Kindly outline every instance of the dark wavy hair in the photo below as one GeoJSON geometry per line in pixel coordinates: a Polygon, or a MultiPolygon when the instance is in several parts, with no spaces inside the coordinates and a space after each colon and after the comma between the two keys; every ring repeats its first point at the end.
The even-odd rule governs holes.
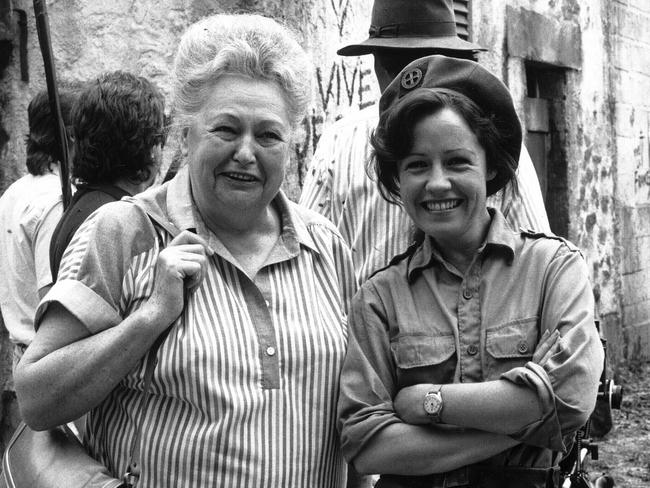
{"type": "Polygon", "coordinates": [[[85,184],[111,184],[120,179],[128,179],[138,182],[146,181],[156,169],[156,163],[151,150],[158,144],[164,144],[165,137],[164,118],[164,97],[154,84],[142,77],[121,71],[104,74],[94,81],[89,83],[80,95],[72,113],[74,142],[72,176],[85,184]]]}
{"type": "MultiPolygon", "coordinates": [[[[28,106],[28,119],[29,133],[25,136],[26,150],[26,165],[29,173],[36,176],[42,175],[51,170],[51,165],[61,160],[60,150],[57,139],[55,122],[50,109],[50,104],[47,90],[42,90],[33,97],[28,106]]],[[[59,99],[62,118],[65,126],[69,127],[71,123],[71,112],[78,93],[78,87],[70,85],[70,87],[59,90],[59,99]]]]}
{"type": "MultiPolygon", "coordinates": [[[[448,89],[436,88],[417,91],[397,104],[394,108],[383,113],[370,141],[373,149],[372,157],[368,163],[367,172],[376,175],[379,189],[383,197],[390,203],[401,204],[399,180],[399,161],[406,157],[412,149],[414,141],[414,128],[422,119],[445,108],[450,108],[456,112],[464,119],[476,136],[478,141],[485,151],[487,167],[505,175],[513,193],[517,193],[516,169],[517,163],[506,149],[505,141],[493,119],[486,116],[479,106],[463,94],[448,89]]],[[[487,184],[487,195],[497,192],[487,184]]]]}

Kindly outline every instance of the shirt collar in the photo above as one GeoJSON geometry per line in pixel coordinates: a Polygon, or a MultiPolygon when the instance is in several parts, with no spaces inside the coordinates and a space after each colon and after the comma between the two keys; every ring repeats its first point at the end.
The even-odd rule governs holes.
{"type": "MultiPolygon", "coordinates": [[[[198,230],[206,228],[191,198],[191,187],[188,166],[182,167],[168,185],[166,206],[169,219],[174,226],[181,230],[192,229],[198,230]]],[[[278,243],[282,244],[286,251],[286,258],[298,256],[301,244],[318,253],[318,249],[306,225],[294,207],[295,205],[280,191],[273,201],[281,217],[281,233],[278,243]]]]}
{"type": "MultiPolygon", "coordinates": [[[[484,253],[489,251],[502,252],[506,257],[508,265],[513,263],[516,241],[515,239],[516,235],[513,231],[503,215],[498,209],[487,207],[491,218],[490,227],[486,239],[479,249],[477,253],[484,253]]],[[[416,271],[429,267],[433,261],[437,261],[447,267],[447,264],[442,256],[435,246],[433,240],[429,236],[424,236],[422,243],[418,246],[409,260],[407,268],[407,276],[410,281],[416,271]]]]}
{"type": "Polygon", "coordinates": [[[481,249],[500,251],[506,255],[508,264],[511,265],[514,258],[516,243],[516,234],[512,229],[501,212],[497,209],[489,207],[488,210],[491,217],[491,225],[485,242],[481,249]]]}

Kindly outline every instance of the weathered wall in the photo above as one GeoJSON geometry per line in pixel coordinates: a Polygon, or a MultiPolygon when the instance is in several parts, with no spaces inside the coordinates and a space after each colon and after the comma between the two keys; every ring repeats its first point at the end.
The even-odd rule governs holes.
{"type": "Polygon", "coordinates": [[[608,22],[606,26],[609,36],[609,47],[612,53],[609,74],[612,86],[613,140],[617,155],[617,212],[620,223],[620,233],[619,252],[622,258],[622,284],[621,305],[623,310],[624,334],[627,357],[650,359],[650,147],[648,142],[650,135],[650,51],[650,3],[646,0],[611,0],[606,2],[608,22]]]}
{"type": "Polygon", "coordinates": [[[563,99],[564,125],[561,129],[567,163],[568,209],[569,221],[567,237],[581,248],[589,264],[604,335],[609,338],[612,355],[619,361],[623,356],[621,336],[622,314],[620,302],[621,288],[621,251],[615,189],[617,163],[612,131],[610,80],[608,75],[609,57],[605,7],[607,0],[578,1],[574,0],[522,0],[516,1],[494,0],[475,3],[474,22],[476,41],[492,50],[481,58],[497,72],[501,72],[515,99],[520,115],[525,124],[526,76],[524,62],[530,60],[559,67],[564,70],[565,90],[563,99]]]}
{"type": "MultiPolygon", "coordinates": [[[[312,153],[323,122],[352,108],[373,102],[376,98],[376,86],[370,70],[371,64],[367,58],[340,58],[335,54],[343,38],[363,38],[369,23],[370,0],[307,0],[298,2],[279,0],[230,0],[214,1],[200,0],[177,2],[169,0],[115,1],[66,0],[48,2],[48,7],[54,54],[59,77],[74,81],[91,79],[104,71],[123,69],[151,78],[169,96],[171,87],[170,70],[178,39],[187,26],[201,17],[217,12],[249,11],[262,13],[282,19],[299,34],[305,48],[313,57],[315,63],[313,108],[297,141],[296,153],[286,186],[288,193],[294,198],[298,197],[303,164],[312,153]]],[[[0,191],[23,173],[24,149],[21,135],[26,132],[26,107],[32,95],[44,86],[43,68],[31,9],[24,7],[29,15],[28,61],[31,81],[27,83],[20,80],[20,66],[16,48],[11,64],[0,81],[0,93],[9,97],[4,110],[9,141],[0,152],[5,170],[4,178],[0,173],[0,191]]],[[[165,151],[166,165],[170,162],[176,146],[172,138],[165,151]]],[[[14,14],[14,29],[17,20],[14,14]]]]}

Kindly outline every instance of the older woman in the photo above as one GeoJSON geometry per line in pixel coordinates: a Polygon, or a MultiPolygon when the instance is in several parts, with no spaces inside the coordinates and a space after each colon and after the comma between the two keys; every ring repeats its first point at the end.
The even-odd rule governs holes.
{"type": "Polygon", "coordinates": [[[84,441],[92,455],[106,464],[114,475],[125,473],[136,436],[141,487],[339,487],[345,484],[345,464],[339,451],[335,420],[336,395],[346,342],[345,308],[353,288],[351,257],[330,222],[290,202],[280,190],[292,146],[292,136],[310,101],[309,62],[293,36],[273,20],[255,15],[217,15],[195,23],[182,37],[175,63],[175,111],[180,117],[187,165],[168,183],[129,200],[105,205],[83,225],[62,263],[57,283],[41,304],[37,316],[38,332],[16,375],[21,410],[28,424],[37,429],[50,428],[90,411],[84,441]],[[158,351],[149,399],[143,389],[147,353],[158,336],[168,329],[168,334],[158,351]]]}
{"type": "Polygon", "coordinates": [[[510,229],[500,211],[486,207],[486,199],[513,178],[521,142],[521,129],[509,92],[499,80],[474,62],[433,56],[410,63],[384,92],[380,103],[381,119],[373,139],[378,180],[386,197],[403,205],[419,231],[418,243],[363,285],[353,300],[350,321],[352,335],[342,374],[339,413],[344,454],[361,472],[382,474],[377,487],[558,487],[558,462],[576,430],[586,421],[595,403],[603,354],[594,322],[592,293],[586,264],[577,249],[560,237],[510,229]]]}

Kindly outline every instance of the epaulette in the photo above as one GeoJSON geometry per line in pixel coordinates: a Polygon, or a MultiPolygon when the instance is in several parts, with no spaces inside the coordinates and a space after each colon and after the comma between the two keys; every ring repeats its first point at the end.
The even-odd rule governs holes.
{"type": "Polygon", "coordinates": [[[406,259],[409,259],[415,252],[421,243],[422,242],[414,241],[408,247],[405,251],[394,256],[385,266],[378,269],[373,272],[368,278],[372,277],[378,273],[406,259]]]}
{"type": "Polygon", "coordinates": [[[520,227],[520,233],[522,236],[534,239],[544,238],[553,239],[559,241],[563,243],[567,246],[570,251],[582,253],[580,249],[571,242],[565,238],[561,236],[556,235],[552,233],[543,232],[527,228],[520,227]]]}

